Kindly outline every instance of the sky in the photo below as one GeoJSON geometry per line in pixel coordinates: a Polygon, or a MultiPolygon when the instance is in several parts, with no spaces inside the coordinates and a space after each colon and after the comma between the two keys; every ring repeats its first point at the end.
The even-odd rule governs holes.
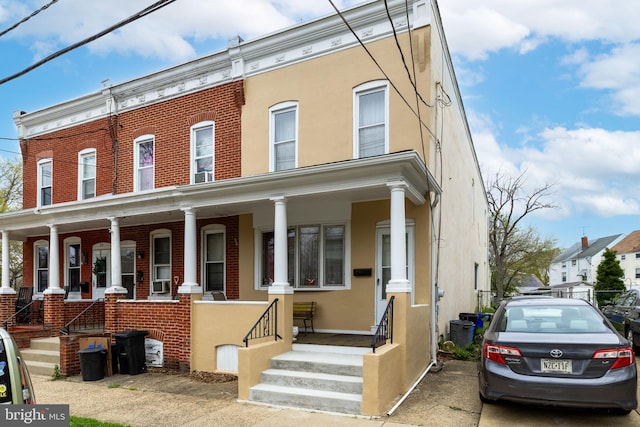
{"type": "MultiPolygon", "coordinates": [[[[485,181],[497,175],[516,176],[525,173],[525,192],[549,184],[553,187],[546,201],[558,207],[528,216],[525,225],[535,227],[542,237],[554,238],[558,247],[566,248],[586,236],[590,239],[640,230],[640,24],[640,0],[439,0],[440,12],[479,162],[485,181]]],[[[97,40],[61,56],[24,75],[0,85],[0,157],[13,158],[20,155],[13,115],[16,110],[33,112],[101,89],[104,79],[116,84],[225,48],[229,38],[239,35],[246,41],[334,11],[329,0],[241,0],[225,1],[179,0],[97,40]]],[[[0,37],[0,79],[11,76],[59,50],[99,32],[149,6],[156,0],[0,0],[0,33],[50,2],[49,7],[0,37]]],[[[355,0],[333,0],[340,9],[360,3],[355,0]]]]}

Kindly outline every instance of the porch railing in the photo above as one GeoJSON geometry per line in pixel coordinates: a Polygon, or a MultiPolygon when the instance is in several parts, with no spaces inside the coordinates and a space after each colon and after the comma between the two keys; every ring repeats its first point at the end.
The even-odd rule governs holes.
{"type": "Polygon", "coordinates": [[[385,344],[388,339],[393,344],[393,308],[395,296],[391,296],[374,335],[371,342],[371,347],[374,353],[376,348],[380,346],[385,344]]]}
{"type": "Polygon", "coordinates": [[[104,299],[96,299],[63,327],[60,331],[63,335],[68,335],[72,332],[76,332],[90,330],[100,330],[104,331],[104,305],[98,303],[103,303],[104,299]]]}
{"type": "Polygon", "coordinates": [[[273,336],[276,341],[283,338],[278,334],[277,327],[277,306],[278,298],[275,298],[258,320],[253,326],[243,339],[246,348],[249,344],[249,340],[273,336]]]}
{"type": "Polygon", "coordinates": [[[43,323],[43,300],[32,300],[3,321],[3,325],[5,330],[11,325],[31,324],[35,323],[39,324],[43,323]],[[37,307],[33,305],[37,303],[37,307]],[[36,316],[34,320],[34,315],[36,316]]]}

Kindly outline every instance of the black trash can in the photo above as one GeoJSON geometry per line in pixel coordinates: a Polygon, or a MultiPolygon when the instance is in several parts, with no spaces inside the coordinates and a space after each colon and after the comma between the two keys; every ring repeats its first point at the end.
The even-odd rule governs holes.
{"type": "Polygon", "coordinates": [[[474,331],[474,322],[465,320],[450,320],[450,340],[454,342],[458,347],[464,347],[472,343],[474,331]]]}
{"type": "Polygon", "coordinates": [[[90,348],[83,349],[79,351],[81,372],[83,381],[96,381],[104,378],[106,362],[106,350],[101,347],[88,347],[90,348]]]}
{"type": "Polygon", "coordinates": [[[470,321],[475,323],[478,319],[479,315],[476,313],[459,313],[459,320],[461,320],[470,321]]]}
{"type": "Polygon", "coordinates": [[[136,375],[147,371],[145,349],[145,337],[149,332],[141,330],[129,330],[114,334],[115,337],[119,363],[119,372],[122,374],[136,375]]]}

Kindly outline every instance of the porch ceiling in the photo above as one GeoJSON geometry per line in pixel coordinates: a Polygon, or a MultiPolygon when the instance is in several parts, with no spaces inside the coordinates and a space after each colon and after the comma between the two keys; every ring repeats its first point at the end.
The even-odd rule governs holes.
{"type": "Polygon", "coordinates": [[[321,203],[327,200],[353,202],[387,199],[390,193],[387,183],[401,181],[406,183],[406,197],[416,204],[422,204],[429,200],[428,192],[441,193],[440,188],[418,155],[413,150],[388,155],[299,168],[291,170],[200,184],[168,187],[142,192],[100,196],[92,199],[58,204],[37,209],[29,209],[0,215],[0,231],[9,232],[11,240],[23,240],[32,236],[49,235],[49,224],[57,225],[59,234],[110,227],[109,217],[118,217],[122,227],[184,220],[182,209],[190,208],[196,210],[198,218],[216,217],[251,213],[273,206],[272,197],[285,196],[292,203],[321,203]]]}

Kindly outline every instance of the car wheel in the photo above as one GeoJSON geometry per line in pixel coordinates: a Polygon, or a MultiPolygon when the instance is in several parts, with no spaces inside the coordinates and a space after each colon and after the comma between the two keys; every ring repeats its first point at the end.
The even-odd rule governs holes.
{"type": "Polygon", "coordinates": [[[634,336],[633,329],[629,328],[626,333],[626,337],[627,339],[630,343],[635,355],[640,355],[640,347],[636,346],[634,343],[634,339],[633,334],[634,336]]]}
{"type": "Polygon", "coordinates": [[[488,399],[485,397],[479,392],[479,394],[478,392],[479,398],[482,403],[489,404],[495,403],[495,401],[488,399]]]}

